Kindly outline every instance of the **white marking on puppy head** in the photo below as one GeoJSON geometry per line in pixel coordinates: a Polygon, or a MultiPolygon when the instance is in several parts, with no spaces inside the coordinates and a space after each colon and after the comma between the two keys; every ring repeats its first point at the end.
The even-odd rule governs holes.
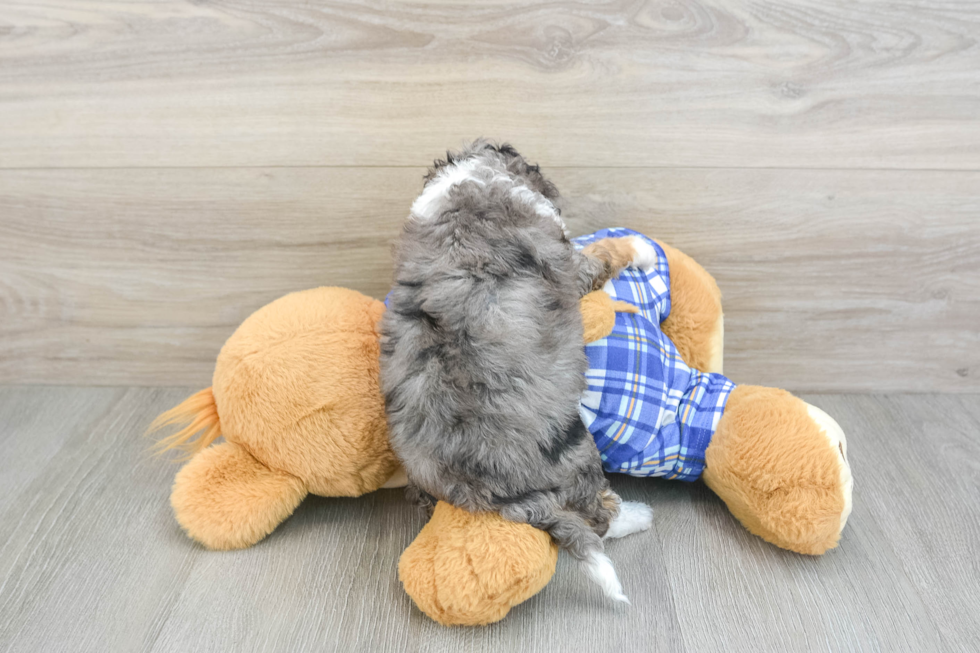
{"type": "Polygon", "coordinates": [[[472,180],[483,185],[484,181],[475,176],[475,172],[486,165],[477,159],[466,159],[466,160],[446,166],[439,171],[434,179],[427,184],[422,192],[416,199],[411,208],[411,215],[424,220],[436,217],[444,200],[452,187],[467,180],[472,180]]]}
{"type": "Polygon", "coordinates": [[[553,203],[546,197],[542,193],[534,191],[525,185],[521,184],[514,186],[510,192],[513,197],[528,204],[540,217],[553,219],[567,237],[569,232],[565,224],[553,203]]]}
{"type": "Polygon", "coordinates": [[[510,193],[512,197],[526,204],[541,217],[552,219],[568,237],[569,233],[554,204],[542,194],[533,190],[510,175],[494,169],[484,161],[478,158],[469,158],[443,167],[437,173],[434,179],[430,180],[412,205],[410,215],[416,219],[427,220],[437,217],[443,209],[444,203],[452,187],[467,181],[472,181],[482,186],[504,184],[512,186],[510,193]]]}

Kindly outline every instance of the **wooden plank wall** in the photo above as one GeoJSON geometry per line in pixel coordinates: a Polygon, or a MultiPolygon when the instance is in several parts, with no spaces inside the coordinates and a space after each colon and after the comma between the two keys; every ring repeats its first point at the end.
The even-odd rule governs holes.
{"type": "Polygon", "coordinates": [[[478,134],[508,140],[550,172],[564,194],[565,216],[576,234],[611,224],[634,227],[688,251],[718,278],[726,303],[726,372],[738,382],[778,385],[799,391],[979,391],[980,366],[980,6],[970,0],[854,3],[846,0],[541,2],[350,2],[283,0],[181,3],[11,0],[0,5],[0,383],[206,385],[218,347],[249,312],[288,291],[319,285],[344,285],[381,297],[389,282],[389,250],[430,159],[478,134]]]}

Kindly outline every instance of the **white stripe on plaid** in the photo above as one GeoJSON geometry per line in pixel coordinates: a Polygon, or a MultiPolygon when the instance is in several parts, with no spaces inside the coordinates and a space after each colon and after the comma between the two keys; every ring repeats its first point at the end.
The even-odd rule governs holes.
{"type": "Polygon", "coordinates": [[[608,337],[585,346],[591,367],[587,373],[588,388],[581,400],[580,415],[596,441],[606,470],[638,476],[660,476],[692,481],[700,476],[704,467],[704,453],[716,428],[734,384],[721,374],[706,374],[690,368],[683,362],[676,348],[658,326],[670,313],[669,272],[665,253],[654,241],[630,229],[614,228],[577,238],[572,241],[579,249],[600,238],[636,235],[642,237],[656,249],[658,257],[656,268],[646,273],[630,268],[603,288],[614,299],[626,301],[640,308],[640,314],[617,313],[614,329],[608,337]]]}

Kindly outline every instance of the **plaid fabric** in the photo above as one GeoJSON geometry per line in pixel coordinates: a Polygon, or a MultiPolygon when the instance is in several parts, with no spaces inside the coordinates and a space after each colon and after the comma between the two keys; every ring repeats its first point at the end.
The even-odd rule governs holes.
{"type": "Polygon", "coordinates": [[[617,278],[607,283],[604,290],[615,299],[632,303],[640,309],[640,314],[617,313],[613,331],[607,338],[585,345],[590,367],[587,373],[588,388],[581,400],[580,415],[595,439],[606,471],[641,476],[656,476],[692,481],[700,476],[704,467],[704,454],[735,384],[722,375],[702,373],[686,366],[674,345],[658,327],[670,312],[670,276],[665,253],[655,242],[632,230],[617,228],[604,230],[572,240],[575,246],[581,248],[598,239],[634,235],[642,237],[656,249],[658,256],[657,268],[647,273],[628,268],[617,278]]]}

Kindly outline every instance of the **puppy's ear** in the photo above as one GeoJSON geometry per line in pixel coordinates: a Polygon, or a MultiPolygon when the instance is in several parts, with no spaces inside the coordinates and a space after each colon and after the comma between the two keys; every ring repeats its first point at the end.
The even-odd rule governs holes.
{"type": "Polygon", "coordinates": [[[427,183],[435,177],[441,169],[448,165],[452,165],[455,161],[455,157],[451,151],[446,151],[446,160],[438,159],[433,160],[432,168],[429,168],[423,178],[424,184],[427,183]]]}
{"type": "Polygon", "coordinates": [[[446,150],[446,159],[435,159],[424,177],[424,182],[426,183],[435,177],[442,168],[453,165],[455,164],[466,156],[465,150],[461,152],[454,152],[451,150],[446,150]]]}
{"type": "Polygon", "coordinates": [[[509,157],[522,158],[515,148],[508,143],[503,143],[495,148],[498,152],[504,155],[509,157]]]}
{"type": "Polygon", "coordinates": [[[533,189],[553,201],[558,199],[559,195],[557,188],[541,173],[539,165],[530,163],[513,147],[508,143],[492,148],[505,157],[507,168],[509,172],[525,179],[528,185],[533,189]]]}

